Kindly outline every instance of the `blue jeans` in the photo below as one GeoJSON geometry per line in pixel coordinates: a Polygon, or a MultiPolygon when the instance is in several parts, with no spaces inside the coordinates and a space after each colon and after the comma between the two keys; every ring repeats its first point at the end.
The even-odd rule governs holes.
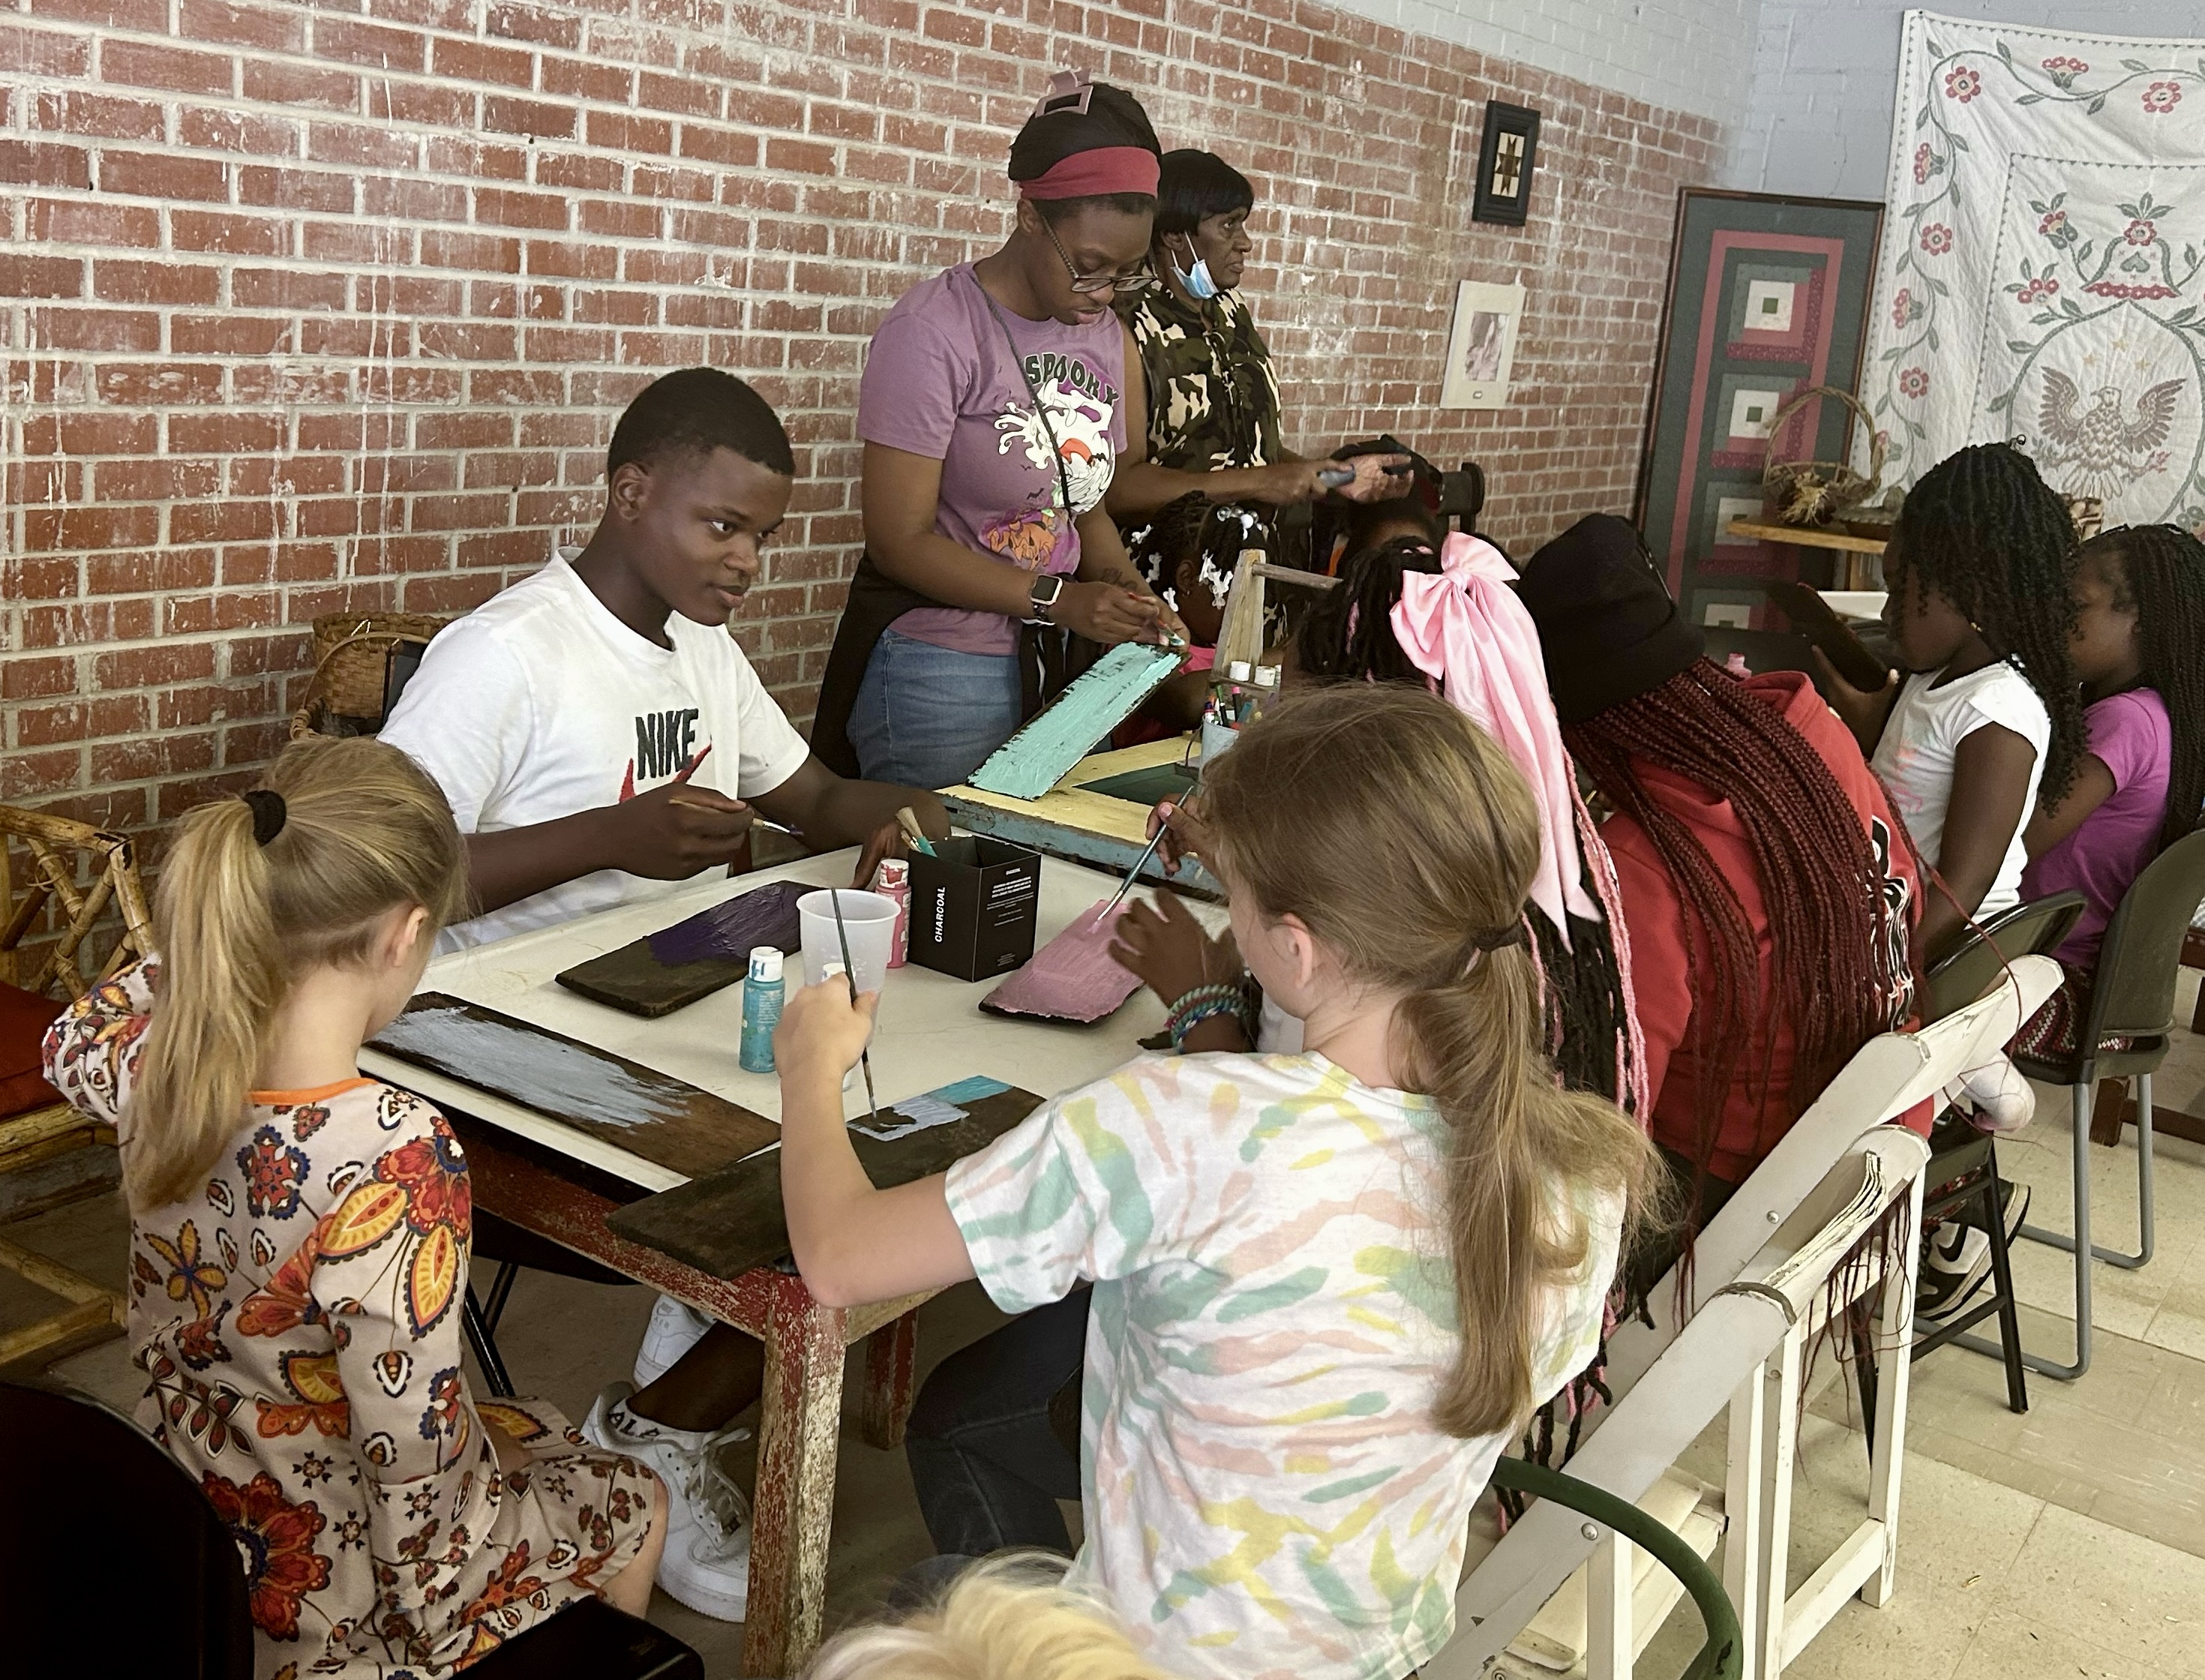
{"type": "Polygon", "coordinates": [[[889,631],[883,632],[873,650],[854,701],[847,732],[864,779],[931,789],[959,786],[1021,726],[1023,708],[1017,656],[960,653],[889,631]]]}
{"type": "Polygon", "coordinates": [[[1083,1287],[1061,1301],[1037,1309],[942,1361],[922,1387],[906,1424],[906,1452],[922,1515],[938,1553],[970,1558],[1014,1548],[1071,1552],[1069,1533],[1056,1502],[1080,1499],[1080,1460],[1051,1422],[1052,1403],[1083,1370],[1091,1294],[1083,1287]]]}

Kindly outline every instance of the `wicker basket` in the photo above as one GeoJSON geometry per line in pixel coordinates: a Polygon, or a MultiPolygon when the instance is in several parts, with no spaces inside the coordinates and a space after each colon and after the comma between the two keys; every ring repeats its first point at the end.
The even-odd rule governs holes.
{"type": "Polygon", "coordinates": [[[382,722],[389,658],[396,644],[407,641],[428,642],[452,620],[419,614],[341,614],[319,616],[313,621],[315,667],[304,701],[293,717],[290,733],[294,740],[314,733],[353,734],[371,733],[382,722]]]}
{"type": "Polygon", "coordinates": [[[1798,392],[1779,409],[1770,423],[1771,453],[1764,468],[1763,482],[1770,513],[1778,522],[1795,525],[1821,525],[1872,498],[1881,484],[1887,455],[1885,439],[1876,430],[1869,413],[1852,394],[1834,386],[1813,386],[1798,392]],[[1864,478],[1846,461],[1780,461],[1774,457],[1774,443],[1786,419],[1805,403],[1827,396],[1845,403],[1869,432],[1870,442],[1869,472],[1864,478]]]}

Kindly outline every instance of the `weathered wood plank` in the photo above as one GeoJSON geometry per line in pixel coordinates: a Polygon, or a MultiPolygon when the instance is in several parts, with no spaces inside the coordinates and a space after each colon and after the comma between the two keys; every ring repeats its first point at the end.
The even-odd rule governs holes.
{"type": "Polygon", "coordinates": [[[692,1178],[712,1172],[777,1141],[779,1127],[746,1108],[637,1062],[443,993],[424,993],[371,1042],[372,1048],[553,1118],[651,1162],[692,1178]]]}
{"type": "MultiPolygon", "coordinates": [[[[782,1200],[779,1149],[773,1149],[615,1210],[606,1220],[612,1232],[716,1278],[731,1279],[788,1255],[789,1244],[782,1200]]],[[[986,1146],[1031,1113],[1044,1099],[1013,1087],[973,1101],[958,1102],[966,1117],[885,1141],[851,1133],[853,1146],[875,1187],[885,1189],[924,1178],[986,1146]]],[[[896,1116],[891,1107],[882,1117],[893,1123],[896,1116]]]]}

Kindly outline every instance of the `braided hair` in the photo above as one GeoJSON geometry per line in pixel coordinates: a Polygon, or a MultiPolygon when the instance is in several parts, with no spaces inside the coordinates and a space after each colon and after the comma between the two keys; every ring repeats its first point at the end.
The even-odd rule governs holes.
{"type": "Polygon", "coordinates": [[[1402,537],[1350,554],[1341,565],[1339,585],[1324,594],[1304,620],[1296,641],[1297,662],[1302,673],[1321,679],[1358,679],[1426,684],[1424,674],[1411,661],[1392,631],[1390,614],[1401,597],[1401,577],[1410,572],[1436,573],[1442,568],[1435,543],[1420,537],[1402,537]]]}
{"type": "Polygon", "coordinates": [[[2077,546],[2072,520],[2063,501],[2046,484],[2028,457],[2009,443],[1987,443],[1964,448],[1933,467],[1908,492],[1893,532],[1893,548],[1902,562],[1967,618],[1999,659],[2014,665],[2044,703],[2053,726],[2038,797],[2049,808],[2066,794],[2086,738],[2079,688],[2070,661],[2069,639],[2078,617],[2072,591],[2077,546]]]}
{"type": "Polygon", "coordinates": [[[1165,505],[1144,525],[1128,532],[1129,559],[1159,597],[1174,589],[1180,564],[1190,554],[1198,556],[1198,574],[1221,608],[1243,549],[1273,547],[1269,523],[1257,510],[1236,504],[1212,502],[1205,492],[1193,491],[1165,505]]]}
{"type": "Polygon", "coordinates": [[[1702,1190],[1742,1054],[1756,1046],[1760,1061],[1753,1074],[1759,1112],[1765,1122],[1771,1101],[1769,1054],[1780,1021],[1789,1025],[1795,1051],[1785,1112],[1796,1117],[1865,1041],[1902,1023],[1911,1006],[1912,977],[1906,962],[1907,926],[1882,896],[1895,834],[1880,858],[1853,804],[1819,753],[1772,705],[1705,657],[1657,686],[1562,729],[1576,762],[1608,802],[1641,827],[1676,886],[1686,926],[1685,955],[1697,1073],[1695,1117],[1696,1195],[1702,1190]],[[1763,995],[1756,936],[1734,887],[1688,826],[1648,793],[1641,767],[1666,770],[1729,802],[1755,859],[1773,942],[1774,995],[1763,995]]]}
{"type": "Polygon", "coordinates": [[[2155,689],[2166,707],[2171,727],[2172,754],[2166,812],[2160,844],[2169,846],[2197,828],[2205,803],[2205,543],[2177,525],[2119,527],[2083,544],[2082,555],[2113,561],[2117,608],[2135,611],[2141,674],[2135,686],[2155,689]]]}
{"type": "MultiPolygon", "coordinates": [[[[1637,1083],[1627,1047],[1633,1042],[1632,1017],[1613,931],[1606,923],[1565,912],[1568,939],[1536,904],[1526,904],[1530,951],[1540,974],[1545,1048],[1568,1088],[1609,1097],[1633,1107],[1627,1094],[1637,1083]]],[[[1319,680],[1401,683],[1428,690],[1432,685],[1401,648],[1390,622],[1406,573],[1440,573],[1441,559],[1434,544],[1418,537],[1399,537],[1348,555],[1342,562],[1338,585],[1323,595],[1304,620],[1295,640],[1296,662],[1305,677],[1319,680]]],[[[1581,812],[1578,834],[1590,874],[1598,837],[1581,812]]]]}

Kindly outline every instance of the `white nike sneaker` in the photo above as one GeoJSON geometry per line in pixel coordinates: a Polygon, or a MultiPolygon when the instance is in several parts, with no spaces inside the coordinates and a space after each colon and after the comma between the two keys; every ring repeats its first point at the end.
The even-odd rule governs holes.
{"type": "Polygon", "coordinates": [[[633,1386],[639,1390],[650,1386],[691,1351],[710,1329],[715,1321],[672,1297],[662,1295],[657,1299],[635,1359],[633,1373],[633,1386]]]}
{"type": "Polygon", "coordinates": [[[750,1546],[747,1500],[717,1462],[721,1448],[749,1437],[748,1428],[731,1428],[711,1433],[680,1431],[636,1414],[627,1404],[633,1389],[616,1382],[600,1393],[580,1431],[592,1444],[639,1461],[655,1471],[668,1489],[669,1517],[666,1545],[656,1580],[671,1596],[692,1609],[721,1620],[741,1622],[746,1611],[750,1546]]]}

